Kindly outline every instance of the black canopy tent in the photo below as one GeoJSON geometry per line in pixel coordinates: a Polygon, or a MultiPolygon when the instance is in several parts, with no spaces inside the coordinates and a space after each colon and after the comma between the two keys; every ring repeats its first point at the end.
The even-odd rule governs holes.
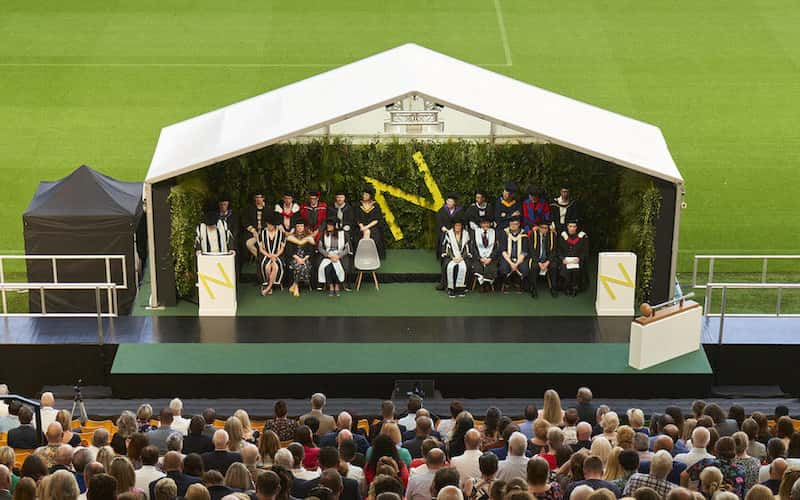
{"type": "MultiPolygon", "coordinates": [[[[25,248],[27,255],[124,255],[127,277],[127,289],[118,289],[118,305],[120,314],[129,314],[135,299],[137,287],[135,278],[136,248],[146,249],[143,230],[142,184],[115,180],[83,165],[66,177],[55,182],[41,182],[23,217],[25,248]]],[[[63,283],[106,282],[106,266],[102,260],[59,260],[57,266],[58,281],[63,283]]],[[[91,290],[46,291],[46,312],[94,312],[96,308],[95,292],[91,290]]],[[[51,261],[27,260],[27,276],[29,282],[53,282],[53,267],[51,261]]],[[[111,279],[118,284],[123,282],[122,263],[118,260],[110,260],[111,279]]],[[[40,294],[30,292],[30,312],[41,312],[40,294]]],[[[103,298],[103,310],[108,309],[105,292],[103,298]]]]}

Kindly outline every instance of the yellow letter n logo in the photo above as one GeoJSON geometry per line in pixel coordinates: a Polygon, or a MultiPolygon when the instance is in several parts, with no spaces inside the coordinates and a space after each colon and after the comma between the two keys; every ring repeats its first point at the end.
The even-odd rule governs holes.
{"type": "Polygon", "coordinates": [[[444,205],[444,200],[437,184],[430,171],[421,152],[416,152],[412,157],[423,176],[425,184],[433,199],[429,200],[425,197],[408,193],[400,189],[373,178],[366,176],[364,178],[366,182],[372,185],[375,189],[375,199],[384,214],[385,220],[390,229],[392,234],[396,240],[400,240],[404,237],[401,229],[397,223],[396,219],[389,206],[384,193],[403,200],[426,209],[436,212],[444,205]]]}
{"type": "Polygon", "coordinates": [[[234,284],[224,269],[222,263],[218,262],[217,267],[223,279],[219,279],[202,273],[198,273],[198,278],[211,300],[215,300],[216,297],[209,283],[212,283],[227,288],[234,288],[234,284]]]}

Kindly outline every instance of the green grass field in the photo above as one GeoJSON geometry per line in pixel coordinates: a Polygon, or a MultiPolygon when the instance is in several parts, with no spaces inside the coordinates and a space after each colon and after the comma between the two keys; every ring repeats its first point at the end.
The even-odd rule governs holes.
{"type": "Polygon", "coordinates": [[[681,269],[688,270],[694,253],[791,253],[800,248],[800,203],[796,178],[800,149],[797,121],[800,112],[800,9],[796,1],[784,0],[718,3],[681,1],[642,4],[631,0],[591,2],[524,0],[406,0],[398,3],[331,0],[232,2],[169,0],[56,2],[5,0],[0,18],[0,209],[4,231],[0,232],[0,253],[23,251],[21,215],[40,180],[60,178],[84,162],[122,180],[143,180],[161,127],[407,42],[414,42],[521,80],[660,126],[687,183],[687,204],[681,227],[681,269]]]}

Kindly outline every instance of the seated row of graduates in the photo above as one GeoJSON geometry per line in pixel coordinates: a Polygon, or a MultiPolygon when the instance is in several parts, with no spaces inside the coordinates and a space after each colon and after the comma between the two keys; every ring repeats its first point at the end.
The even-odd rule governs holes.
{"type": "Polygon", "coordinates": [[[541,277],[545,278],[554,297],[559,289],[572,296],[576,295],[584,282],[585,260],[588,256],[588,236],[578,229],[578,221],[573,219],[567,221],[565,231],[558,235],[551,229],[551,222],[543,220],[528,233],[522,230],[520,216],[510,216],[507,228],[499,229],[492,228],[492,218],[485,214],[478,217],[478,227],[473,230],[468,229],[463,218],[459,214],[454,218],[452,227],[445,232],[441,254],[442,266],[442,282],[451,298],[464,296],[469,282],[479,287],[482,292],[493,290],[496,284],[503,290],[513,282],[517,284],[520,292],[528,286],[532,295],[536,296],[536,278],[541,277]]]}
{"type": "MultiPolygon", "coordinates": [[[[384,223],[383,214],[374,199],[375,189],[368,185],[362,191],[360,203],[354,208],[347,203],[346,196],[342,191],[336,193],[334,204],[328,205],[320,199],[320,192],[309,192],[308,201],[298,206],[290,193],[284,194],[282,202],[275,205],[274,210],[267,207],[261,190],[253,195],[253,204],[247,207],[241,229],[226,196],[219,197],[218,209],[206,213],[203,221],[197,226],[195,247],[198,252],[226,252],[242,245],[245,255],[250,254],[256,261],[263,295],[272,294],[273,285],[284,282],[284,276],[291,274],[292,284],[289,291],[299,296],[300,284],[311,283],[325,284],[332,294],[337,294],[343,281],[342,270],[346,273],[359,240],[366,238],[373,240],[381,258],[385,258],[384,223]],[[240,233],[246,235],[241,242],[237,241],[240,233]],[[291,273],[284,273],[287,268],[291,273]]],[[[237,255],[237,270],[242,259],[237,255]]]]}

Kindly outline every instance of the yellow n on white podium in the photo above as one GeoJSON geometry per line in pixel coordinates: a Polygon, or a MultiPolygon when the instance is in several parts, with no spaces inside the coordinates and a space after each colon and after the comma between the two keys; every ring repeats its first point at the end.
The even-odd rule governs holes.
{"type": "Polygon", "coordinates": [[[227,254],[202,254],[197,257],[199,304],[199,316],[235,316],[237,309],[237,298],[235,278],[235,256],[232,252],[227,254]]]}
{"type": "Polygon", "coordinates": [[[629,252],[600,252],[598,258],[598,268],[596,302],[596,312],[598,316],[629,316],[634,313],[635,301],[636,273],[637,258],[636,254],[629,252]]]}

